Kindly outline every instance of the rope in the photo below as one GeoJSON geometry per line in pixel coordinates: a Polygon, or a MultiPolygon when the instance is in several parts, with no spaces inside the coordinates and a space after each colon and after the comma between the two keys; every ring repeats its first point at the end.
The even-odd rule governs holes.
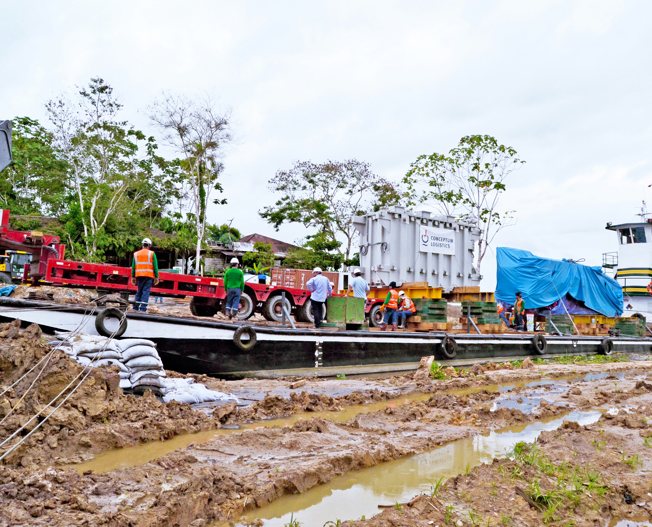
{"type": "Polygon", "coordinates": [[[0,421],[0,425],[17,409],[33,387],[38,379],[40,378],[55,352],[62,346],[65,341],[78,334],[85,323],[87,318],[93,315],[95,311],[95,307],[90,313],[86,312],[85,313],[77,327],[67,335],[65,339],[52,349],[33,366],[29,371],[24,374],[10,386],[3,391],[0,395],[1,396],[22,381],[28,375],[42,362],[47,358],[43,366],[30,385],[13,407],[9,411],[0,421]]]}
{"type": "MultiPolygon", "coordinates": [[[[16,431],[0,443],[0,449],[23,430],[45,410],[51,406],[67,389],[74,384],[77,379],[82,378],[64,399],[27,434],[17,443],[4,452],[0,457],[0,462],[13,452],[20,446],[50,418],[76,391],[83,383],[93,370],[92,365],[98,358],[100,354],[98,352],[90,363],[83,368],[76,377],[51,400],[47,405],[42,408],[16,431]]],[[[100,352],[105,350],[108,345],[113,339],[117,331],[116,329],[107,339],[104,346],[100,350],[100,352]]],[[[120,321],[121,323],[126,318],[127,314],[125,311],[120,321]]]]}

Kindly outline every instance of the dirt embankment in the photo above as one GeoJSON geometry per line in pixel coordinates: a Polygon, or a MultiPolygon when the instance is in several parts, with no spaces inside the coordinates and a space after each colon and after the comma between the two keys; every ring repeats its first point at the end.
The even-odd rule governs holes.
{"type": "MultiPolygon", "coordinates": [[[[211,388],[233,393],[252,404],[198,410],[184,404],[162,404],[153,397],[126,396],[117,388],[118,372],[105,368],[94,370],[78,390],[24,445],[6,460],[0,471],[0,525],[102,525],[121,526],[206,525],[215,520],[234,521],[242,514],[289,494],[301,493],[349,472],[428,450],[454,440],[575,410],[602,408],[606,416],[590,427],[571,425],[543,435],[534,449],[523,447],[516,458],[483,465],[444,483],[433,493],[386,510],[372,519],[347,523],[355,526],[498,525],[562,525],[571,520],[576,525],[595,525],[599,518],[623,518],[647,512],[652,500],[652,399],[651,362],[583,366],[550,365],[516,369],[511,365],[477,367],[462,377],[453,369],[444,381],[432,381],[422,374],[373,381],[297,380],[227,382],[197,376],[211,388]],[[143,449],[158,447],[153,442],[191,431],[209,430],[240,423],[268,424],[269,419],[303,412],[301,420],[282,426],[223,431],[170,452],[163,452],[138,465],[136,455],[124,450],[128,468],[82,474],[60,463],[84,459],[111,449],[141,444],[143,449]],[[575,378],[562,391],[555,385],[529,386],[533,380],[575,378]],[[507,393],[495,384],[509,384],[512,405],[500,405],[507,393]],[[534,413],[525,409],[534,395],[537,402],[534,413]],[[582,379],[588,371],[598,376],[582,379]]],[[[41,374],[40,366],[0,398],[0,432],[3,439],[37,413],[81,372],[81,368],[63,354],[55,351],[41,374]],[[38,373],[34,390],[27,390],[38,373]]],[[[8,387],[50,351],[35,326],[23,330],[12,324],[0,327],[0,384],[8,387]]]]}

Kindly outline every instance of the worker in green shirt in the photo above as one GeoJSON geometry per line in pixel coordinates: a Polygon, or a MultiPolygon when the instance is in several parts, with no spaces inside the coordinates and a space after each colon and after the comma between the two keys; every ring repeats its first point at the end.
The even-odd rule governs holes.
{"type": "Polygon", "coordinates": [[[235,257],[233,257],[230,262],[231,266],[225,273],[223,279],[225,289],[227,293],[226,302],[226,313],[229,319],[232,319],[238,314],[241,294],[244,288],[244,276],[243,272],[239,267],[239,260],[235,257]]]}

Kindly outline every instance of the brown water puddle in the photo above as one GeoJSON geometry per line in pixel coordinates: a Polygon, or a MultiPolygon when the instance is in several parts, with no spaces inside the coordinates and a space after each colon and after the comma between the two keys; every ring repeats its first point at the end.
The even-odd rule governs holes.
{"type": "MultiPolygon", "coordinates": [[[[240,521],[262,520],[264,527],[282,527],[289,524],[291,519],[297,520],[301,525],[322,525],[330,521],[359,519],[363,516],[370,517],[379,512],[378,505],[392,506],[409,500],[416,495],[422,493],[431,494],[438,481],[469,472],[475,466],[508,455],[519,441],[534,442],[541,432],[557,429],[566,421],[573,421],[585,426],[595,422],[602,416],[599,411],[572,412],[561,418],[540,421],[455,441],[433,450],[420,454],[342,475],[325,484],[314,488],[302,494],[284,496],[268,505],[247,514],[240,521]]],[[[210,527],[226,527],[229,523],[215,522],[210,527]]]]}

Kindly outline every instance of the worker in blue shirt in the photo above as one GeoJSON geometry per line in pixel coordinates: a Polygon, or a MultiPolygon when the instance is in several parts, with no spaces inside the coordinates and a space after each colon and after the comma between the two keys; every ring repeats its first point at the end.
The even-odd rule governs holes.
{"type": "Polygon", "coordinates": [[[313,276],[306,284],[307,289],[312,292],[310,297],[311,305],[311,309],[314,319],[315,328],[319,328],[322,322],[324,310],[324,306],[327,298],[332,295],[332,286],[329,280],[322,273],[322,269],[316,266],[313,270],[313,276]]]}

